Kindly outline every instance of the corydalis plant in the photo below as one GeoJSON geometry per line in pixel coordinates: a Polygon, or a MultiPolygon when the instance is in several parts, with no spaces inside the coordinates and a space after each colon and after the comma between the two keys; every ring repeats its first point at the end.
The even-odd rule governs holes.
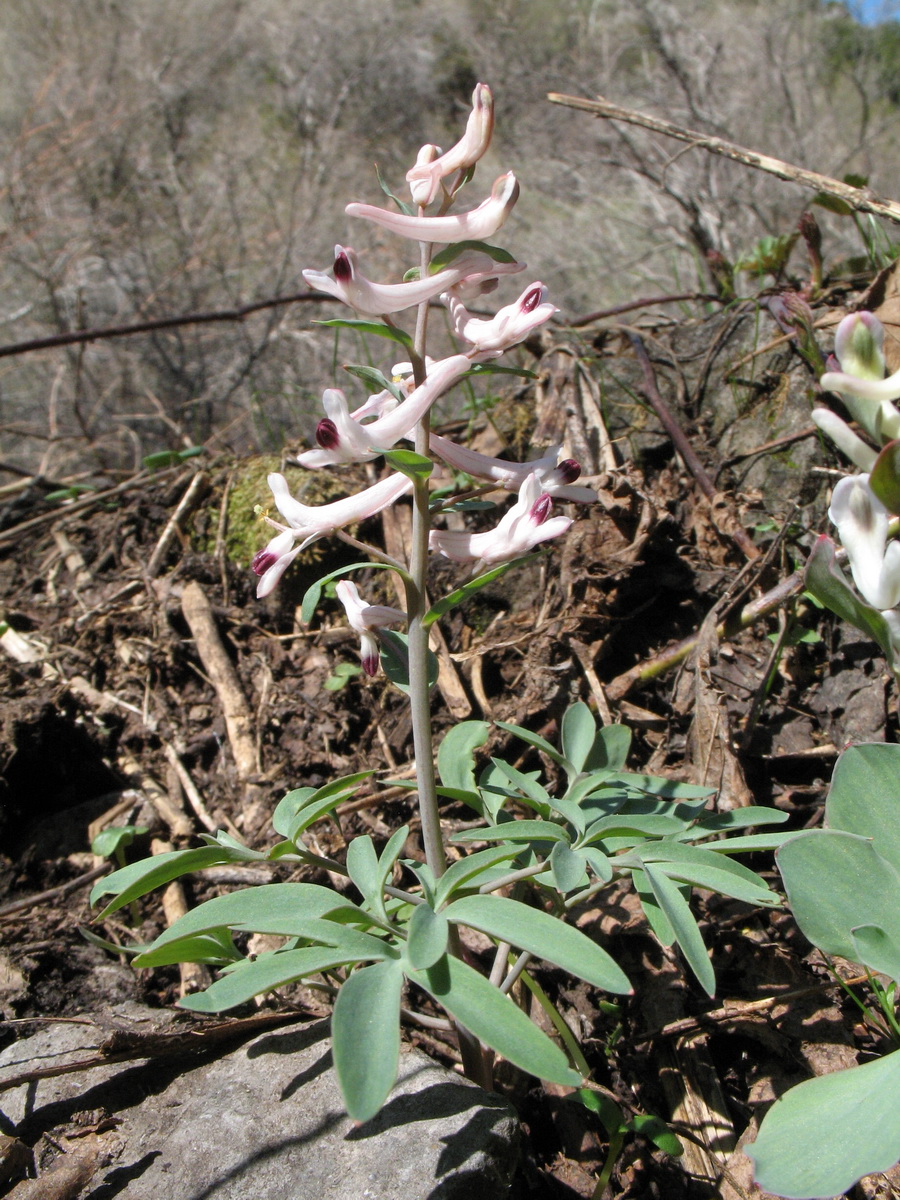
{"type": "Polygon", "coordinates": [[[281,474],[268,477],[282,522],[267,518],[277,533],[254,559],[260,597],[269,594],[304,545],[335,532],[373,557],[331,573],[308,589],[300,613],[311,619],[327,581],[364,568],[394,571],[405,591],[404,609],[369,603],[353,581],[341,578],[335,588],[350,625],[360,636],[362,665],[371,676],[382,662],[388,677],[409,695],[424,862],[402,857],[410,828],[399,828],[379,851],[368,834],[350,839],[344,861],[323,857],[308,833],[372,776],[371,770],[286,794],[271,821],[280,840],[268,851],[253,850],[223,832],[199,849],[172,852],[118,871],[98,885],[93,897],[112,896],[107,913],[179,875],[222,862],[268,860],[340,874],[354,885],[351,896],[310,882],[255,886],[208,901],[176,922],[134,960],[139,967],[198,960],[223,968],[207,991],[181,1002],[197,1012],[220,1012],[287,983],[310,979],[336,996],[332,1022],[334,1063],[349,1113],[362,1122],[379,1110],[397,1077],[400,1015],[457,1038],[466,1075],[490,1088],[494,1053],[546,1081],[577,1087],[590,1072],[578,1045],[528,969],[532,958],[545,960],[607,992],[627,994],[631,983],[607,952],[564,918],[620,877],[632,879],[653,929],[666,944],[677,943],[702,987],[713,992],[713,971],[686,897],[694,884],[761,905],[777,899],[760,878],[728,855],[775,844],[770,836],[722,839],[721,834],[767,820],[756,809],[715,816],[705,812],[707,790],[625,771],[629,732],[619,725],[599,730],[586,704],[575,703],[563,717],[559,747],[515,725],[502,728],[555,765],[552,781],[495,756],[478,775],[474,754],[491,733],[486,722],[464,722],[447,732],[438,751],[441,785],[436,779],[430,708],[436,661],[427,648],[430,625],[540,545],[567,533],[572,517],[552,512],[556,500],[590,503],[597,494],[577,482],[581,467],[558,448],[521,465],[490,458],[430,432],[432,405],[470,372],[491,370],[495,359],[530,335],[556,311],[537,281],[489,319],[465,307],[496,288],[501,277],[525,269],[504,251],[470,236],[501,228],[519,192],[511,173],[497,179],[489,199],[456,216],[449,212],[490,140],[493,111],[489,89],[479,84],[465,136],[446,154],[425,146],[408,176],[416,212],[400,201],[400,214],[352,204],[347,213],[419,242],[418,277],[399,284],[367,280],[351,247],[337,247],[332,275],[306,271],[307,280],[378,323],[345,318],[326,323],[378,333],[404,346],[410,358],[386,375],[368,366],[347,368],[379,389],[352,412],[343,391],[328,388],[314,436],[317,446],[300,456],[311,469],[385,458],[390,473],[355,495],[318,507],[300,503],[281,474]],[[432,529],[431,456],[517,498],[487,530],[432,529]],[[399,562],[342,531],[410,495],[413,502],[409,561],[399,562]],[[477,573],[429,607],[426,580],[429,550],[464,564],[477,573]],[[426,355],[429,304],[441,294],[459,344],[454,353],[435,362],[426,355]],[[456,837],[452,864],[439,820],[438,795],[470,807],[485,824],[456,837]],[[519,978],[545,1009],[566,1047],[565,1053],[509,997],[519,978]],[[493,963],[482,971],[461,954],[460,929],[476,930],[494,943],[493,963]],[[283,937],[280,948],[254,957],[240,953],[232,933],[250,931],[283,937]],[[394,319],[408,304],[416,305],[414,334],[404,332],[394,319]],[[422,1011],[423,994],[447,1016],[422,1011]]]}

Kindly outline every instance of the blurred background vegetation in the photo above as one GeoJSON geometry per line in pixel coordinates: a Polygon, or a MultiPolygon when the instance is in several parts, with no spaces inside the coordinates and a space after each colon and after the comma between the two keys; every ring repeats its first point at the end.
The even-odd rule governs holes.
{"type": "MultiPolygon", "coordinates": [[[[877,194],[900,197],[900,23],[860,24],[844,5],[813,0],[529,0],[341,0],[3,0],[0,105],[4,153],[0,162],[0,345],[72,330],[233,307],[304,290],[302,267],[328,268],[338,240],[364,252],[367,273],[382,278],[407,267],[399,241],[343,215],[348,200],[382,201],[372,164],[397,189],[422,142],[452,143],[460,132],[476,80],[492,84],[498,113],[494,146],[468,193],[477,203],[498,173],[513,168],[522,181],[522,199],[498,241],[529,262],[528,277],[544,280],[566,318],[642,296],[711,288],[709,251],[735,263],[763,237],[792,233],[810,193],[677,143],[551,105],[547,91],[605,97],[833,176],[863,175],[877,194]]],[[[81,465],[126,469],[151,452],[197,444],[243,452],[302,442],[335,369],[335,340],[309,322],[337,311],[306,303],[267,309],[238,324],[203,324],[0,359],[0,460],[52,474],[81,465]]],[[[831,259],[861,250],[852,221],[818,209],[831,259]]],[[[513,281],[498,294],[503,304],[519,292],[513,281]]],[[[741,274],[738,285],[749,291],[759,283],[741,274]]]]}

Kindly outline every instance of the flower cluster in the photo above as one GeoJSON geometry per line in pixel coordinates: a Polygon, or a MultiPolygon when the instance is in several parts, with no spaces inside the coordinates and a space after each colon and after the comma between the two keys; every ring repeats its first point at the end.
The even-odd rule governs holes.
{"type": "MultiPolygon", "coordinates": [[[[900,430],[900,414],[894,402],[900,398],[900,371],[885,379],[884,327],[871,312],[858,312],[843,318],[836,331],[834,352],[820,381],[822,389],[838,394],[855,423],[875,446],[861,437],[848,422],[828,408],[816,407],[811,414],[815,423],[863,473],[840,479],[833,492],[829,515],[846,552],[854,584],[865,604],[879,611],[887,626],[890,642],[884,646],[896,670],[900,662],[900,543],[888,540],[891,511],[883,501],[898,495],[895,448],[900,430]]],[[[849,593],[849,587],[840,575],[832,575],[832,585],[849,593]]],[[[823,595],[822,599],[832,607],[833,596],[823,595]]]]}
{"type": "MultiPolygon", "coordinates": [[[[307,269],[302,275],[310,286],[338,299],[366,319],[381,318],[392,327],[394,314],[441,299],[448,309],[450,327],[458,340],[459,351],[439,361],[423,358],[395,366],[386,387],[353,411],[341,389],[329,388],[323,393],[323,415],[315,429],[315,447],[297,456],[306,469],[373,460],[414,437],[436,402],[479,364],[488,363],[525,339],[556,312],[541,281],[531,282],[516,299],[488,318],[473,314],[466,306],[497,288],[503,276],[522,272],[526,266],[486,243],[504,225],[518,199],[519,183],[511,171],[496,178],[489,197],[466,212],[450,213],[454,199],[489,146],[493,127],[493,101],[489,88],[479,83],[473,95],[472,109],[463,138],[446,153],[429,144],[422,148],[407,176],[413,206],[398,201],[399,212],[359,203],[347,204],[346,213],[428,248],[443,248],[432,269],[401,283],[377,283],[365,276],[353,247],[336,245],[331,273],[307,269]]],[[[535,461],[518,464],[484,456],[437,435],[431,435],[427,447],[436,458],[493,486],[518,493],[518,499],[493,530],[479,533],[431,529],[429,548],[454,560],[474,562],[476,570],[524,555],[537,544],[565,533],[572,520],[550,514],[554,499],[582,502],[597,500],[593,489],[575,485],[581,466],[570,457],[559,462],[559,446],[535,461]]],[[[303,505],[291,495],[283,475],[268,477],[283,523],[268,521],[279,532],[254,558],[253,569],[261,577],[256,594],[267,596],[296,555],[311,541],[382,510],[412,488],[412,480],[395,473],[355,496],[317,508],[303,505]]],[[[362,636],[362,661],[367,672],[374,673],[378,660],[375,636],[381,626],[405,619],[403,612],[365,604],[354,585],[346,582],[337,587],[351,624],[362,636]]]]}

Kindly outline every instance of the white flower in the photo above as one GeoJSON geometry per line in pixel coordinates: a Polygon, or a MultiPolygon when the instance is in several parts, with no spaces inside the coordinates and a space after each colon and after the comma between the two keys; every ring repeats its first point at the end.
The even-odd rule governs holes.
{"type": "Polygon", "coordinates": [[[527,338],[534,329],[548,320],[559,309],[545,300],[546,290],[541,282],[530,284],[515,302],[500,309],[493,318],[487,320],[473,317],[467,311],[455,291],[450,291],[445,298],[449,305],[454,332],[461,338],[471,344],[481,357],[494,357],[527,338]]]}
{"type": "Polygon", "coordinates": [[[594,489],[584,486],[572,486],[581,473],[580,464],[572,458],[557,463],[560,446],[551,447],[542,458],[524,463],[516,463],[486,456],[433,433],[430,437],[430,449],[451,466],[474,477],[494,482],[509,491],[519,491],[527,476],[536,473],[543,491],[557,499],[583,503],[597,502],[598,497],[594,489]]]}
{"type": "Polygon", "coordinates": [[[331,388],[323,394],[323,405],[327,414],[317,427],[316,438],[320,448],[302,453],[297,459],[301,465],[310,469],[331,464],[370,460],[394,446],[396,442],[411,435],[415,427],[439,397],[455,385],[472,365],[467,355],[453,355],[432,365],[423,384],[413,390],[405,400],[369,424],[360,424],[357,413],[351,415],[343,392],[331,388]]]}
{"type": "Polygon", "coordinates": [[[433,530],[429,537],[429,547],[448,558],[458,561],[477,560],[477,564],[489,566],[525,555],[537,544],[565,533],[573,523],[568,517],[549,517],[553,498],[543,491],[537,473],[531,473],[522,484],[517,501],[492,531],[478,533],[438,530],[433,530]]]}
{"type": "Polygon", "coordinates": [[[302,550],[318,538],[329,535],[339,528],[362,520],[382,510],[412,488],[412,480],[399,473],[389,476],[363,491],[337,501],[319,506],[306,506],[294,498],[283,475],[274,472],[268,476],[268,484],[272,491],[276,506],[287,523],[283,525],[266,517],[267,522],[280,531],[253,559],[252,570],[261,577],[257,589],[257,597],[262,598],[272,591],[289,565],[302,550]]]}
{"type": "Polygon", "coordinates": [[[887,510],[869,486],[869,475],[846,476],[834,488],[828,516],[837,527],[841,542],[847,552],[854,581],[863,598],[874,607],[882,611],[895,608],[900,602],[900,543],[894,541],[887,543],[889,516],[887,510]]]}
{"type": "Polygon", "coordinates": [[[312,287],[333,296],[363,315],[380,316],[392,314],[428,301],[448,289],[474,275],[487,278],[524,269],[524,264],[509,264],[497,263],[488,255],[479,251],[468,250],[459,255],[449,266],[425,278],[397,284],[378,284],[371,281],[359,270],[356,253],[352,248],[336,245],[332,277],[322,272],[310,269],[302,271],[304,280],[312,287]]]}
{"type": "Polygon", "coordinates": [[[360,596],[356,585],[350,581],[343,580],[336,584],[335,591],[344,607],[350,626],[360,634],[361,640],[360,660],[367,675],[374,676],[377,672],[379,664],[379,652],[377,639],[373,631],[397,622],[407,620],[407,614],[403,611],[386,606],[367,604],[360,596]]]}
{"type": "Polygon", "coordinates": [[[475,240],[483,241],[491,237],[501,228],[515,204],[519,194],[519,186],[514,174],[510,172],[498,178],[493,185],[491,196],[475,208],[464,213],[418,217],[383,209],[376,206],[357,203],[348,204],[345,209],[347,215],[366,219],[398,235],[432,244],[444,244],[475,240]]]}

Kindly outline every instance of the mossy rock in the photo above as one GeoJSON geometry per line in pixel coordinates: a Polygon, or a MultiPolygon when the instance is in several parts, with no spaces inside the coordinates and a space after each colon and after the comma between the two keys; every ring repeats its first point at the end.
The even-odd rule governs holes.
{"type": "MultiPolygon", "coordinates": [[[[256,456],[238,462],[230,478],[225,517],[225,552],[227,560],[242,568],[249,568],[255,553],[269,541],[275,532],[262,518],[268,512],[277,520],[278,516],[267,481],[269,473],[278,472],[285,474],[293,495],[305,504],[318,505],[338,499],[354,489],[354,482],[324,471],[309,471],[296,467],[284,467],[280,456],[256,456]]],[[[321,561],[323,552],[319,543],[314,543],[300,557],[303,562],[321,561]]]]}

